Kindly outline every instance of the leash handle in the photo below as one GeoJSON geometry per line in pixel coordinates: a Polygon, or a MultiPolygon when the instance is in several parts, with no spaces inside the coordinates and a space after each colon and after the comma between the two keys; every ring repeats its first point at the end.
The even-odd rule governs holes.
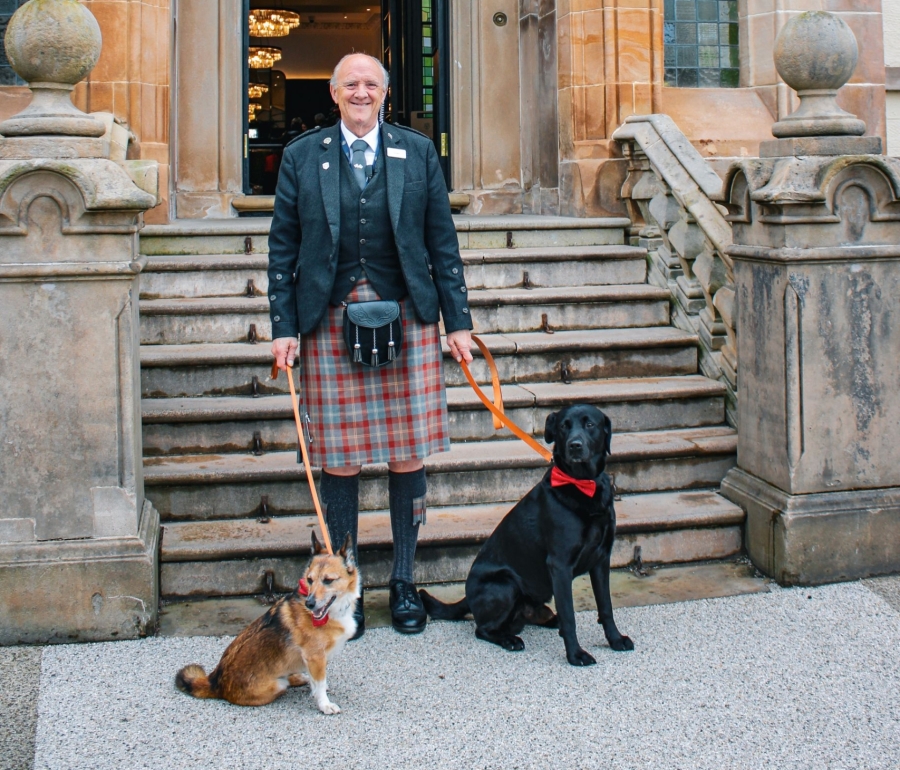
{"type": "MultiPolygon", "coordinates": [[[[292,403],[293,412],[304,466],[312,497],[323,536],[325,546],[329,556],[334,554],[330,537],[313,478],[307,449],[303,434],[298,402],[296,394],[293,376],[293,368],[289,367],[287,373],[292,403]]],[[[272,368],[271,380],[276,380],[279,372],[276,362],[272,368]]]]}
{"type": "Polygon", "coordinates": [[[485,359],[490,369],[494,399],[493,403],[484,393],[473,377],[465,360],[460,360],[460,365],[469,384],[482,402],[492,414],[495,429],[505,426],[515,435],[544,458],[547,462],[552,462],[552,452],[540,444],[507,417],[503,406],[499,376],[494,359],[488,348],[477,335],[471,334],[472,339],[478,347],[485,359]]]}

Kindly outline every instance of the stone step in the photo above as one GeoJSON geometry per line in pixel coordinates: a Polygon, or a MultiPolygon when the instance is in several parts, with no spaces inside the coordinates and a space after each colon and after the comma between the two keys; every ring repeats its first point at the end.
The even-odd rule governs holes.
{"type": "MultiPolygon", "coordinates": [[[[616,377],[665,376],[697,372],[696,336],[671,327],[658,326],[642,328],[563,331],[551,335],[540,332],[483,335],[482,339],[494,355],[501,381],[505,383],[527,383],[562,379],[563,363],[571,381],[616,377]]],[[[141,347],[142,393],[144,397],[189,397],[223,395],[247,395],[253,393],[253,377],[257,378],[256,393],[287,392],[287,381],[283,376],[273,382],[268,379],[272,361],[269,344],[225,343],[207,343],[188,345],[149,345],[141,347]]],[[[466,385],[464,374],[445,346],[444,375],[448,386],[466,385]]],[[[490,383],[489,369],[477,350],[470,369],[477,382],[490,383]]]]}
{"type": "MultiPolygon", "coordinates": [[[[535,248],[462,250],[468,289],[515,288],[529,286],[536,288],[644,283],[647,269],[646,250],[629,246],[568,246],[535,248]]],[[[266,254],[159,256],[150,258],[140,277],[140,295],[142,299],[190,297],[224,297],[247,296],[249,281],[251,296],[266,296],[268,283],[267,273],[268,259],[266,254]]]]}
{"type": "MultiPolygon", "coordinates": [[[[262,454],[196,455],[144,458],[144,478],[147,497],[154,503],[164,521],[254,518],[264,508],[272,515],[300,514],[314,511],[302,466],[297,463],[297,451],[262,454]]],[[[615,434],[608,468],[623,494],[716,487],[735,462],[736,434],[731,427],[722,426],[615,434]]],[[[431,457],[425,462],[429,477],[428,502],[433,506],[496,503],[518,499],[544,475],[546,461],[518,439],[454,443],[449,452],[431,457]]],[[[360,510],[387,508],[387,471],[385,465],[364,466],[360,483],[360,510]]]]}
{"type": "MultiPolygon", "coordinates": [[[[618,433],[716,425],[724,423],[724,385],[699,375],[675,377],[581,381],[568,385],[561,383],[536,383],[528,386],[508,385],[501,388],[508,416],[527,433],[540,435],[548,414],[568,403],[592,403],[605,410],[618,433]]],[[[195,454],[245,453],[253,447],[254,436],[258,433],[263,451],[284,451],[296,448],[297,440],[290,395],[272,395],[263,397],[237,396],[142,400],[144,457],[195,454]]],[[[508,436],[505,430],[494,431],[491,416],[470,386],[447,388],[451,440],[457,441],[488,440],[508,436]]]]}
{"type": "MultiPolygon", "coordinates": [[[[626,285],[524,290],[520,289],[478,290],[469,292],[469,301],[476,332],[483,333],[533,332],[541,330],[545,316],[551,330],[627,328],[665,325],[669,323],[669,294],[665,289],[640,284],[626,285]]],[[[226,298],[185,298],[144,300],[140,301],[141,321],[141,343],[145,345],[241,342],[248,340],[250,324],[254,325],[258,340],[272,339],[267,297],[230,297],[226,298]]]]}
{"type": "MultiPolygon", "coordinates": [[[[249,519],[165,524],[161,548],[161,589],[164,596],[244,595],[292,589],[308,558],[311,532],[318,527],[315,516],[273,517],[264,522],[249,519]]],[[[612,567],[623,567],[632,561],[638,545],[645,563],[673,563],[726,558],[741,550],[740,528],[744,518],[742,510],[710,490],[626,496],[616,502],[617,536],[612,558],[612,567]]],[[[418,582],[442,582],[464,579],[477,549],[512,506],[508,503],[430,508],[426,525],[421,527],[416,563],[418,582]]],[[[360,515],[359,534],[361,571],[367,586],[385,585],[390,575],[391,544],[390,517],[385,509],[360,515]]]]}
{"type": "MultiPolygon", "coordinates": [[[[625,230],[631,223],[629,219],[620,217],[586,218],[521,215],[491,216],[457,215],[453,218],[461,248],[524,248],[550,246],[612,245],[625,243],[625,230]]],[[[164,225],[146,225],[140,235],[140,253],[149,256],[262,253],[268,252],[268,235],[272,218],[259,218],[183,220],[164,225]]]]}

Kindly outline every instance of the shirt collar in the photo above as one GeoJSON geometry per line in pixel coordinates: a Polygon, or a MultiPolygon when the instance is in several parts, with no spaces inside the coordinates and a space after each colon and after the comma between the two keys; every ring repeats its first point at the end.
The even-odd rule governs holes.
{"type": "Polygon", "coordinates": [[[358,137],[349,130],[341,120],[340,127],[345,142],[348,148],[351,147],[352,143],[360,138],[367,142],[371,151],[376,152],[378,144],[379,123],[368,133],[362,137],[358,137]]]}

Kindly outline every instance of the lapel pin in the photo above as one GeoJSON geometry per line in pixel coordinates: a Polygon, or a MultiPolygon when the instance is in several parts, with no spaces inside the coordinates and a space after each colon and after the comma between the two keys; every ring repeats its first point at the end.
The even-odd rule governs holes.
{"type": "Polygon", "coordinates": [[[323,143],[327,145],[331,143],[332,140],[331,137],[326,137],[323,139],[323,143]]]}
{"type": "Polygon", "coordinates": [[[328,169],[330,165],[329,162],[325,162],[322,164],[322,168],[325,170],[327,170],[328,169]]]}

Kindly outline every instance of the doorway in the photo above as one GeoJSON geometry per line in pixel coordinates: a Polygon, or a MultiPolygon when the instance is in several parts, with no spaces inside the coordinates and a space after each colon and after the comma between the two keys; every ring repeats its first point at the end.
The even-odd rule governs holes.
{"type": "Polygon", "coordinates": [[[449,4],[447,0],[383,0],[383,4],[354,0],[244,0],[244,75],[243,79],[244,195],[273,195],[283,149],[295,136],[317,125],[333,125],[340,118],[329,92],[329,81],[333,68],[342,56],[351,51],[365,52],[381,60],[390,74],[390,86],[385,105],[385,120],[417,129],[433,139],[448,186],[450,177],[449,82],[443,62],[449,57],[449,4]]]}

